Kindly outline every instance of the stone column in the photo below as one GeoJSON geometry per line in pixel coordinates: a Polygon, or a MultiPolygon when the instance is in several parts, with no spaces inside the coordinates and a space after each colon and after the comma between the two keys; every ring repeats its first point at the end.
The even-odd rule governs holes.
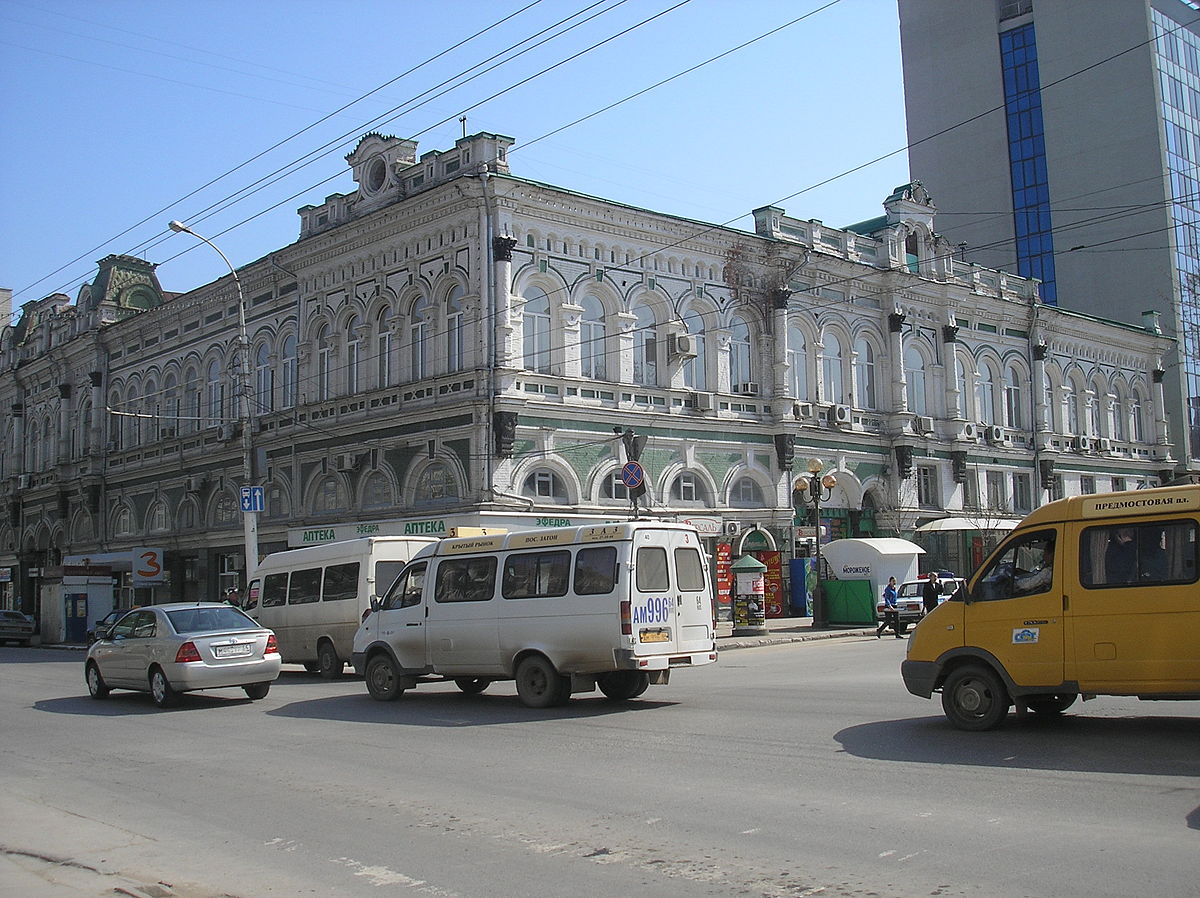
{"type": "Polygon", "coordinates": [[[908,412],[906,388],[907,384],[904,369],[902,329],[907,316],[898,308],[888,316],[890,366],[892,375],[892,401],[891,412],[908,412]]]}
{"type": "Polygon", "coordinates": [[[60,464],[67,463],[70,459],[70,429],[72,417],[71,399],[72,391],[70,384],[60,384],[58,388],[59,398],[58,430],[57,437],[57,459],[60,464]]]}

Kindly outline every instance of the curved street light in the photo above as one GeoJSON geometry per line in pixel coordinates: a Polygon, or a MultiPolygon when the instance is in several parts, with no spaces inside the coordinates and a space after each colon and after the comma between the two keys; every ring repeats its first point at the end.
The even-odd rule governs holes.
{"type": "MultiPolygon", "coordinates": [[[[235,284],[238,301],[238,355],[240,371],[239,384],[240,399],[239,408],[244,486],[249,487],[254,483],[251,396],[252,386],[250,374],[250,346],[247,328],[245,298],[238,273],[228,258],[216,244],[196,232],[181,221],[171,220],[168,228],[177,233],[186,233],[208,245],[220,256],[230,270],[235,284]]],[[[259,561],[258,542],[258,511],[247,510],[243,503],[243,521],[247,588],[259,561]]]]}
{"type": "Polygon", "coordinates": [[[813,458],[807,463],[808,472],[799,476],[793,484],[795,502],[799,507],[812,507],[816,533],[815,548],[815,579],[813,595],[813,616],[812,627],[815,629],[828,627],[828,616],[822,584],[821,573],[821,528],[820,505],[831,498],[833,490],[837,485],[837,477],[832,473],[820,475],[824,466],[820,459],[813,458]]]}

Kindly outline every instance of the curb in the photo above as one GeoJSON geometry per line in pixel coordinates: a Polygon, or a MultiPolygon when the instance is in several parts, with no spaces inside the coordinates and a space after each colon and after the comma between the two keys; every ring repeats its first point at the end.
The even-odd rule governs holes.
{"type": "Polygon", "coordinates": [[[765,636],[743,637],[718,637],[716,644],[718,651],[773,645],[808,642],[844,638],[874,636],[875,628],[868,629],[836,630],[822,630],[807,632],[781,632],[765,636]]]}

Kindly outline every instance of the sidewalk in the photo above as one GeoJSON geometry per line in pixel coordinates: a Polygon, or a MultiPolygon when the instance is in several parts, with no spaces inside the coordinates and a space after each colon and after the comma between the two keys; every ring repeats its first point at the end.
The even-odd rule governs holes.
{"type": "Polygon", "coordinates": [[[876,626],[857,626],[845,627],[839,626],[813,630],[811,617],[767,618],[766,625],[769,634],[750,636],[733,636],[733,621],[717,621],[717,647],[719,651],[836,638],[858,637],[874,637],[876,626]]]}

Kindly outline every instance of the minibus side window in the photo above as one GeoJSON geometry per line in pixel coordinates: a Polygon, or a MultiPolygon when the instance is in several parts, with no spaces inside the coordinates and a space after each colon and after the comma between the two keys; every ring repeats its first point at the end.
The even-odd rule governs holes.
{"type": "Polygon", "coordinates": [[[288,575],[286,572],[265,575],[261,601],[262,607],[275,607],[284,605],[286,600],[288,575]]]}
{"type": "Polygon", "coordinates": [[[1040,531],[1012,541],[982,575],[972,592],[972,600],[977,601],[1003,600],[1028,595],[1040,594],[1049,590],[1052,583],[1054,561],[1055,531],[1040,531]]]}
{"type": "Polygon", "coordinates": [[[1198,579],[1200,543],[1197,538],[1197,524],[1192,521],[1182,520],[1167,522],[1120,523],[1086,528],[1081,533],[1080,551],[1081,583],[1088,588],[1110,588],[1136,584],[1140,586],[1171,585],[1193,583],[1198,579]]]}
{"type": "Polygon", "coordinates": [[[638,590],[642,592],[664,591],[669,589],[669,579],[666,550],[662,547],[647,547],[638,548],[636,558],[636,585],[638,590]]]}
{"type": "Polygon", "coordinates": [[[325,569],[322,596],[323,601],[337,601],[354,599],[357,593],[359,570],[359,562],[353,562],[329,566],[325,569]]]}
{"type": "Polygon", "coordinates": [[[381,610],[392,610],[419,605],[421,601],[427,564],[423,562],[409,566],[391,586],[381,605],[381,610]]]}
{"type": "Polygon", "coordinates": [[[434,601],[440,603],[488,601],[493,597],[496,565],[496,560],[493,556],[464,559],[447,559],[442,561],[438,567],[434,591],[434,601]]]}
{"type": "Polygon", "coordinates": [[[571,556],[568,550],[525,553],[509,555],[505,562],[501,594],[507,599],[564,596],[567,592],[571,556]]]}
{"type": "Polygon", "coordinates": [[[699,553],[697,549],[689,547],[677,547],[674,553],[678,588],[682,591],[704,591],[707,582],[699,553]]]}
{"type": "Polygon", "coordinates": [[[592,595],[609,594],[616,586],[618,573],[616,548],[612,546],[579,549],[575,563],[575,593],[579,595],[592,595]]]}
{"type": "Polygon", "coordinates": [[[288,604],[293,605],[317,602],[320,598],[321,568],[312,568],[292,572],[288,594],[288,604]]]}

